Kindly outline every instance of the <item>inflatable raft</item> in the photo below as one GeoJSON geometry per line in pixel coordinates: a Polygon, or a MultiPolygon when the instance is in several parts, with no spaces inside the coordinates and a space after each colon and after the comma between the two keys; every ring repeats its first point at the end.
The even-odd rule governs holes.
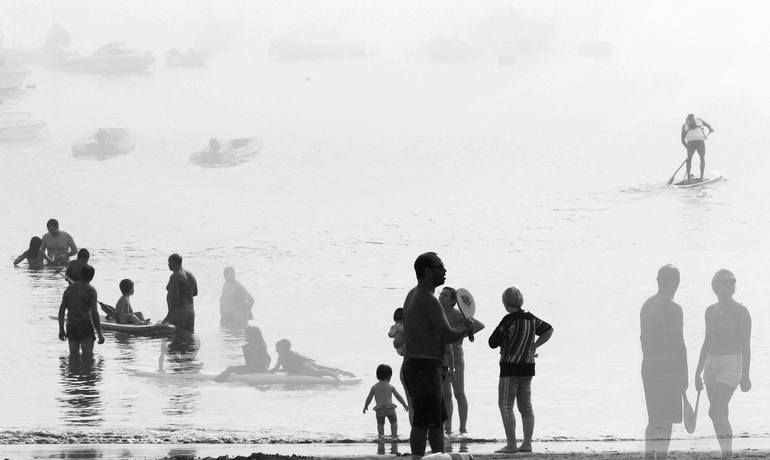
{"type": "MultiPolygon", "coordinates": [[[[225,382],[235,382],[252,385],[292,384],[309,385],[349,385],[361,383],[361,379],[356,377],[343,377],[338,380],[330,377],[326,377],[286,374],[283,373],[253,373],[249,374],[233,374],[229,376],[225,382]]],[[[218,374],[200,372],[190,373],[173,373],[154,370],[136,370],[133,375],[140,377],[153,378],[169,381],[174,380],[187,380],[214,381],[218,374]]]]}

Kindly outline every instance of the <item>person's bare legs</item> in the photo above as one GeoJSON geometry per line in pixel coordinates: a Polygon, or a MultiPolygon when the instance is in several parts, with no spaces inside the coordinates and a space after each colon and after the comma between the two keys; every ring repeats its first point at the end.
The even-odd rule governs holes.
{"type": "Polygon", "coordinates": [[[90,338],[81,341],[80,346],[82,358],[89,359],[93,358],[93,351],[95,340],[96,339],[90,338]]]}
{"type": "Polygon", "coordinates": [[[410,435],[410,445],[413,458],[419,459],[425,455],[425,451],[428,432],[428,427],[422,426],[417,426],[412,424],[410,435]]]}
{"type": "Polygon", "coordinates": [[[447,373],[443,375],[444,379],[442,383],[442,392],[445,412],[447,417],[444,426],[445,433],[449,436],[451,436],[452,430],[452,420],[454,409],[452,395],[452,379],[447,373]]]}
{"type": "Polygon", "coordinates": [[[691,170],[692,159],[694,151],[689,145],[687,148],[686,173],[685,178],[685,183],[689,183],[690,180],[691,170]]]}
{"type": "Polygon", "coordinates": [[[650,421],[645,431],[645,459],[663,459],[667,457],[668,448],[669,448],[672,429],[672,423],[650,421]]]}
{"type": "Polygon", "coordinates": [[[715,382],[705,386],[709,401],[709,413],[722,454],[722,458],[727,458],[731,456],[732,452],[732,429],[729,420],[729,402],[736,388],[734,388],[722,383],[715,382]]]}
{"type": "Polygon", "coordinates": [[[517,391],[517,382],[516,377],[500,377],[498,388],[498,404],[502,419],[507,443],[503,448],[494,451],[500,453],[513,453],[518,452],[515,430],[515,418],[513,410],[517,391]]]}
{"type": "Polygon", "coordinates": [[[75,341],[70,339],[68,342],[70,358],[79,359],[80,357],[80,342],[75,341]]]}
{"type": "Polygon", "coordinates": [[[376,416],[378,438],[382,439],[384,436],[384,430],[385,416],[378,413],[376,416]]]}
{"type": "Polygon", "coordinates": [[[432,426],[428,428],[428,441],[430,445],[431,449],[433,453],[439,453],[444,452],[444,436],[442,426],[432,426]]]}
{"type": "Polygon", "coordinates": [[[455,368],[455,372],[452,379],[452,388],[454,396],[457,401],[457,407],[459,419],[459,433],[467,433],[468,404],[464,389],[464,365],[457,365],[455,368]]]}
{"type": "Polygon", "coordinates": [[[523,430],[523,440],[518,450],[522,452],[532,452],[532,438],[534,429],[535,419],[531,401],[531,385],[532,377],[522,377],[518,386],[516,397],[517,401],[518,409],[521,415],[523,430]]]}
{"type": "Polygon", "coordinates": [[[705,153],[699,154],[700,158],[700,179],[702,182],[704,178],[705,162],[705,153]]]}

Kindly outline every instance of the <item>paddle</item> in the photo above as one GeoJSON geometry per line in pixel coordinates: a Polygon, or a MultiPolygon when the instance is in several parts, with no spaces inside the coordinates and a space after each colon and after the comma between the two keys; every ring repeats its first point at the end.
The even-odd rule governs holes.
{"type": "Polygon", "coordinates": [[[686,164],[687,160],[686,158],[675,171],[669,180],[666,185],[670,185],[672,184],[674,180],[676,175],[685,164],[686,164]]]}
{"type": "MultiPolygon", "coordinates": [[[[464,320],[467,320],[475,315],[475,301],[469,291],[463,288],[458,288],[456,292],[458,307],[464,320]]],[[[467,336],[472,343],[475,339],[472,329],[467,336]]]]}

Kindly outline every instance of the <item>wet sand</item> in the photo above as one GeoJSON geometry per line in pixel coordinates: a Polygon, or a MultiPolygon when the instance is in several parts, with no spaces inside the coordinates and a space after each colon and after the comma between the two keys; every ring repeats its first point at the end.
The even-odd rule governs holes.
{"type": "MultiPolygon", "coordinates": [[[[8,444],[0,445],[0,459],[76,458],[81,459],[117,459],[134,458],[138,459],[231,460],[345,459],[356,460],[380,460],[411,459],[409,445],[405,439],[398,442],[344,443],[257,444],[8,444]]],[[[469,452],[476,460],[513,458],[560,459],[633,459],[642,458],[643,442],[637,440],[629,441],[567,441],[534,443],[535,453],[495,454],[495,450],[503,446],[503,442],[469,443],[452,443],[451,450],[455,452],[469,452]]],[[[684,440],[672,440],[672,448],[668,458],[677,459],[699,459],[720,458],[715,438],[697,438],[684,440]]],[[[770,458],[770,438],[738,438],[734,440],[735,453],[732,458],[770,458]]]]}

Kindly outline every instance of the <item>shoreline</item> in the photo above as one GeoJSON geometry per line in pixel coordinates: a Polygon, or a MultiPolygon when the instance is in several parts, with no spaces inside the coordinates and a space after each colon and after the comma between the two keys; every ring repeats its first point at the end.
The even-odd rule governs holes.
{"type": "MultiPolygon", "coordinates": [[[[160,460],[165,459],[204,460],[245,459],[339,459],[362,460],[387,460],[412,458],[403,454],[410,452],[408,441],[404,439],[397,441],[357,443],[192,444],[0,444],[0,459],[76,458],[83,459],[119,459],[132,458],[160,460]]],[[[515,458],[559,459],[642,458],[644,446],[643,441],[550,441],[534,443],[534,453],[500,454],[493,452],[503,446],[503,442],[468,443],[454,442],[447,446],[447,452],[468,452],[477,460],[515,458]]],[[[715,438],[701,438],[689,440],[672,440],[668,458],[678,459],[703,458],[719,458],[718,446],[715,438]]],[[[734,438],[734,458],[770,458],[770,438],[734,438]]]]}

